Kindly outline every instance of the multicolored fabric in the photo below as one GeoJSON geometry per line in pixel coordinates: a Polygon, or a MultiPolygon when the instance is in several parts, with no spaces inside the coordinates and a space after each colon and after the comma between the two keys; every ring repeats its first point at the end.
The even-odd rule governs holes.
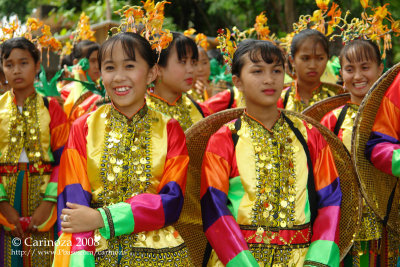
{"type": "MultiPolygon", "coordinates": [[[[354,122],[356,116],[358,111],[359,105],[349,102],[347,103],[348,107],[344,119],[337,136],[344,144],[348,151],[351,151],[351,139],[354,122]]],[[[345,106],[341,106],[326,114],[321,121],[321,123],[333,132],[335,128],[340,114],[345,106]]]]}
{"type": "Polygon", "coordinates": [[[224,110],[231,108],[241,107],[245,107],[245,103],[242,92],[241,92],[235,87],[231,88],[233,89],[228,89],[218,93],[210,98],[204,102],[202,103],[209,109],[211,113],[215,113],[224,110]]]}
{"type": "Polygon", "coordinates": [[[399,73],[387,90],[381,102],[372,130],[370,138],[366,145],[366,156],[376,168],[388,174],[400,177],[400,99],[400,73],[399,73]]]}
{"type": "Polygon", "coordinates": [[[282,91],[281,97],[278,101],[278,107],[298,112],[302,112],[303,110],[317,102],[330,97],[337,95],[337,89],[332,87],[328,84],[322,83],[316,88],[312,92],[312,96],[308,102],[309,103],[305,103],[300,97],[297,90],[297,82],[293,81],[290,86],[282,91]]]}
{"type": "MultiPolygon", "coordinates": [[[[11,205],[18,211],[21,217],[30,217],[42,201],[56,202],[59,164],[60,158],[67,139],[69,130],[66,116],[56,100],[52,98],[44,99],[35,93],[26,99],[22,108],[22,113],[18,109],[13,92],[9,91],[0,97],[0,122],[2,126],[0,130],[0,170],[1,184],[11,205]],[[24,148],[30,163],[18,163],[23,149],[24,148]]],[[[49,217],[43,224],[38,227],[39,233],[30,234],[27,239],[36,242],[48,240],[46,244],[39,248],[25,245],[15,246],[12,242],[12,236],[5,234],[4,228],[12,229],[16,226],[10,227],[4,216],[0,216],[0,222],[4,227],[1,234],[0,266],[50,266],[52,246],[50,241],[54,239],[54,232],[52,228],[56,221],[56,206],[54,206],[49,217]],[[40,250],[47,251],[48,254],[39,255],[40,250]]]]}
{"type": "Polygon", "coordinates": [[[323,137],[316,129],[295,117],[287,116],[305,139],[312,160],[316,197],[315,203],[308,190],[309,173],[306,153],[301,143],[282,115],[270,131],[261,124],[246,113],[242,118],[236,147],[233,142],[232,135],[235,131],[235,121],[228,123],[210,138],[204,157],[202,169],[201,201],[204,231],[213,249],[208,266],[249,266],[281,264],[285,266],[339,266],[339,250],[338,246],[341,194],[339,178],[330,149],[323,137]],[[316,220],[311,220],[312,215],[311,206],[317,207],[316,220]]]}
{"type": "Polygon", "coordinates": [[[149,91],[147,93],[147,103],[149,107],[162,113],[173,118],[178,121],[183,130],[185,131],[191,126],[195,123],[199,121],[203,118],[209,116],[211,113],[207,107],[202,103],[195,102],[195,101],[190,99],[187,94],[184,93],[176,99],[173,103],[169,103],[168,101],[153,93],[149,91]]]}
{"type": "MultiPolygon", "coordinates": [[[[359,231],[355,238],[355,242],[349,253],[348,253],[343,261],[342,266],[380,266],[378,255],[381,252],[377,250],[379,241],[382,236],[382,231],[383,227],[382,224],[372,210],[366,203],[363,198],[363,214],[359,231]]],[[[348,150],[351,151],[351,136],[355,118],[358,111],[359,105],[349,102],[345,117],[338,133],[338,137],[340,138],[348,150]]],[[[342,106],[326,114],[321,121],[321,123],[333,132],[336,126],[340,114],[345,106],[342,106]]]]}
{"type": "MultiPolygon", "coordinates": [[[[54,266],[95,266],[111,266],[142,265],[151,266],[162,265],[191,266],[187,249],[178,232],[170,225],[178,219],[183,203],[183,195],[185,191],[187,168],[189,160],[186,147],[184,134],[177,121],[144,106],[130,120],[111,105],[103,105],[93,113],[82,116],[73,124],[65,151],[61,160],[60,180],[58,190],[58,206],[59,216],[67,201],[96,208],[101,212],[105,226],[99,231],[101,235],[93,232],[66,234],[62,232],[59,245],[56,249],[54,266]]],[[[62,229],[59,221],[58,230],[62,229]]]]}
{"type": "Polygon", "coordinates": [[[72,108],[71,112],[68,117],[69,122],[72,124],[76,119],[85,114],[93,111],[96,110],[97,106],[96,107],[96,102],[101,99],[101,96],[88,91],[79,98],[75,103],[73,108],[72,108]]]}

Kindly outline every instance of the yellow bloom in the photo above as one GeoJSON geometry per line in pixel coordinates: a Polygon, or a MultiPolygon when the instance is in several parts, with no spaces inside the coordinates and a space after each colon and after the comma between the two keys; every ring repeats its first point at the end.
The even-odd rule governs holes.
{"type": "Polygon", "coordinates": [[[368,6],[368,0],[360,0],[360,2],[363,8],[366,9],[368,6]]]}
{"type": "Polygon", "coordinates": [[[397,37],[399,33],[400,35],[400,20],[398,20],[396,21],[391,24],[391,28],[393,32],[397,33],[397,37]]]}
{"type": "Polygon", "coordinates": [[[203,49],[207,51],[209,44],[207,40],[207,36],[202,33],[200,33],[196,35],[195,40],[196,44],[197,44],[203,48],[203,49]]]}
{"type": "Polygon", "coordinates": [[[322,10],[327,10],[328,8],[328,7],[330,0],[316,0],[316,3],[318,7],[322,10]]]}
{"type": "Polygon", "coordinates": [[[190,28],[186,30],[185,30],[183,34],[186,36],[190,36],[194,34],[196,31],[194,28],[190,28]]]}
{"type": "Polygon", "coordinates": [[[386,5],[380,6],[374,9],[375,11],[374,18],[382,21],[389,13],[390,16],[390,14],[387,9],[387,5],[389,5],[388,3],[384,4],[386,5]]]}
{"type": "Polygon", "coordinates": [[[143,7],[146,11],[147,12],[152,12],[154,9],[154,0],[146,0],[146,2],[140,1],[143,3],[143,7]]]}
{"type": "Polygon", "coordinates": [[[27,22],[26,23],[27,27],[28,27],[32,30],[30,31],[35,31],[39,29],[42,25],[43,23],[38,21],[36,18],[28,18],[27,22]]]}
{"type": "Polygon", "coordinates": [[[263,25],[267,23],[268,18],[264,15],[265,11],[261,12],[256,18],[256,24],[260,24],[263,25]]]}

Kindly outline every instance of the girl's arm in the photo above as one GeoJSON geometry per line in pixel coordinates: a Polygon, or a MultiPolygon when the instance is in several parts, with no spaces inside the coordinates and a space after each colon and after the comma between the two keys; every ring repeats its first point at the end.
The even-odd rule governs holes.
{"type": "Polygon", "coordinates": [[[98,209],[102,216],[105,227],[101,228],[100,232],[104,238],[108,239],[115,236],[140,232],[156,230],[173,223],[178,220],[183,204],[183,199],[186,183],[187,170],[189,159],[186,146],[185,135],[179,124],[176,120],[172,119],[167,124],[167,131],[168,147],[164,171],[157,190],[157,194],[143,193],[130,198],[123,202],[103,208],[98,209]]]}
{"type": "MultiPolygon", "coordinates": [[[[59,173],[57,207],[58,219],[63,209],[66,208],[66,202],[78,204],[90,207],[92,192],[87,173],[87,164],[86,143],[87,127],[86,120],[88,116],[87,114],[76,120],[72,126],[67,143],[61,158],[59,173]]],[[[61,233],[61,222],[60,218],[57,222],[58,229],[60,236],[56,244],[54,262],[54,266],[95,266],[94,258],[95,246],[94,242],[93,231],[78,233],[61,233]]]]}
{"type": "Polygon", "coordinates": [[[308,146],[310,150],[311,158],[313,165],[314,180],[317,197],[317,215],[313,225],[312,238],[310,247],[306,256],[304,266],[338,266],[340,253],[338,245],[339,237],[339,230],[340,208],[342,196],[339,178],[332,153],[327,143],[320,133],[314,128],[309,129],[306,125],[307,130],[308,146]]]}
{"type": "MultiPolygon", "coordinates": [[[[228,202],[229,181],[231,174],[232,162],[236,162],[234,147],[230,130],[227,126],[223,126],[218,132],[211,136],[203,158],[201,190],[201,202],[204,232],[208,240],[218,256],[220,261],[227,266],[259,266],[251,253],[236,221],[227,206],[228,202]]],[[[232,174],[236,177],[239,176],[238,172],[232,174]]]]}
{"type": "Polygon", "coordinates": [[[367,143],[365,152],[366,156],[376,168],[388,174],[400,177],[400,143],[399,139],[400,127],[400,74],[398,74],[394,81],[388,89],[383,98],[374,123],[369,141],[367,143]]]}

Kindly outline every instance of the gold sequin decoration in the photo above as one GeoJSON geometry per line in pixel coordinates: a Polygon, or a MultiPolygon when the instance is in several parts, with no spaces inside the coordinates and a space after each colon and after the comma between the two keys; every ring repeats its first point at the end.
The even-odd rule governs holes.
{"type": "Polygon", "coordinates": [[[112,107],[107,113],[102,113],[107,115],[106,129],[104,145],[101,161],[100,175],[102,179],[105,190],[99,194],[97,201],[105,206],[125,201],[127,199],[138,194],[145,192],[150,184],[149,180],[152,176],[151,171],[151,126],[152,119],[148,112],[147,106],[145,106],[131,119],[127,118],[112,107]],[[134,143],[139,145],[136,150],[132,150],[134,143]]]}
{"type": "MultiPolygon", "coordinates": [[[[337,95],[334,92],[330,90],[322,84],[316,89],[312,92],[312,96],[311,97],[307,103],[300,99],[297,99],[296,94],[296,87],[294,81],[291,86],[291,90],[289,94],[288,103],[289,103],[290,99],[293,103],[293,109],[291,106],[289,109],[297,112],[301,112],[308,107],[311,106],[317,102],[325,99],[331,96],[337,95]]],[[[287,109],[289,105],[287,103],[287,109]]]]}
{"type": "MultiPolygon", "coordinates": [[[[295,207],[295,184],[296,176],[294,167],[295,163],[292,140],[291,140],[289,127],[282,116],[278,120],[270,132],[259,123],[246,115],[242,115],[242,127],[246,127],[250,135],[255,153],[257,187],[256,199],[253,207],[251,216],[253,225],[257,225],[259,230],[261,226],[289,228],[293,227],[295,207]]],[[[268,243],[270,240],[263,240],[268,243]]]]}
{"type": "Polygon", "coordinates": [[[9,138],[11,145],[9,145],[5,155],[5,162],[14,164],[18,162],[23,148],[25,148],[26,153],[30,163],[37,163],[41,164],[42,160],[42,156],[40,138],[40,121],[38,115],[38,99],[37,94],[33,94],[26,99],[21,113],[13,101],[10,101],[7,109],[10,111],[9,138]]]}
{"type": "Polygon", "coordinates": [[[148,106],[177,120],[184,131],[188,129],[193,123],[191,116],[192,102],[187,98],[186,94],[182,94],[182,96],[178,99],[174,105],[170,105],[166,102],[158,98],[151,95],[148,96],[147,101],[148,106]]]}

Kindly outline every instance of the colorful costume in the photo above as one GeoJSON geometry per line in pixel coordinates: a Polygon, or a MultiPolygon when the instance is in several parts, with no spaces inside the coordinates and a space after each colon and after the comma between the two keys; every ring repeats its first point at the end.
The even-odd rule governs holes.
{"type": "Polygon", "coordinates": [[[213,249],[208,262],[208,266],[259,266],[271,266],[276,263],[285,266],[311,266],[339,266],[339,250],[338,246],[341,193],[339,179],[330,149],[322,136],[316,129],[297,118],[282,114],[271,130],[267,129],[260,123],[245,112],[241,118],[225,125],[210,138],[204,157],[202,171],[201,201],[204,231],[213,249]]]}
{"type": "Polygon", "coordinates": [[[58,190],[58,206],[59,216],[67,201],[100,209],[105,227],[95,231],[70,234],[62,233],[56,252],[54,266],[131,266],[157,266],[161,265],[174,266],[191,266],[187,249],[178,232],[171,226],[179,217],[183,202],[183,195],[185,191],[188,157],[185,141],[185,136],[177,121],[149,108],[145,104],[130,120],[111,105],[103,105],[93,113],[82,116],[73,124],[66,148],[61,161],[60,180],[58,190]]]}
{"type": "MultiPolygon", "coordinates": [[[[25,101],[23,107],[17,107],[15,97],[11,90],[0,97],[0,144],[0,171],[1,175],[0,194],[1,201],[8,201],[19,213],[20,217],[30,217],[42,201],[57,202],[58,164],[68,136],[68,126],[66,117],[57,101],[51,98],[44,98],[35,93],[28,97],[25,101]]],[[[18,246],[13,241],[13,236],[5,233],[5,229],[14,227],[1,215],[0,222],[3,226],[1,234],[0,266],[50,266],[52,257],[54,234],[53,226],[57,218],[56,204],[54,206],[49,217],[42,225],[38,226],[38,232],[29,235],[27,239],[33,246],[27,246],[25,242],[18,246]],[[20,256],[23,251],[24,257],[20,256]]]]}
{"type": "MultiPolygon", "coordinates": [[[[363,214],[359,231],[355,238],[355,242],[349,253],[342,262],[344,266],[379,266],[379,256],[380,239],[382,236],[382,225],[370,207],[367,205],[363,199],[363,214]]],[[[355,118],[358,111],[359,105],[350,102],[345,105],[334,110],[325,115],[321,122],[325,126],[337,135],[341,139],[348,150],[351,151],[352,132],[355,118]]]]}
{"type": "Polygon", "coordinates": [[[233,89],[228,89],[221,92],[213,96],[204,102],[204,103],[210,111],[211,113],[215,113],[224,110],[232,108],[243,107],[245,107],[245,103],[242,92],[241,92],[235,87],[231,88],[233,89]]]}
{"type": "Polygon", "coordinates": [[[278,107],[298,112],[302,112],[306,108],[312,105],[317,102],[332,96],[342,93],[339,86],[326,83],[321,83],[317,88],[313,89],[312,93],[312,97],[310,99],[308,103],[306,103],[300,99],[297,90],[297,81],[293,81],[290,86],[282,91],[281,98],[278,102],[278,107]]]}
{"type": "Polygon", "coordinates": [[[181,126],[184,131],[186,130],[195,123],[199,121],[203,118],[211,114],[209,110],[203,103],[199,103],[192,99],[186,94],[184,93],[176,99],[173,103],[169,103],[168,101],[153,93],[149,91],[147,93],[147,103],[149,107],[175,119],[179,122],[181,126]]]}

